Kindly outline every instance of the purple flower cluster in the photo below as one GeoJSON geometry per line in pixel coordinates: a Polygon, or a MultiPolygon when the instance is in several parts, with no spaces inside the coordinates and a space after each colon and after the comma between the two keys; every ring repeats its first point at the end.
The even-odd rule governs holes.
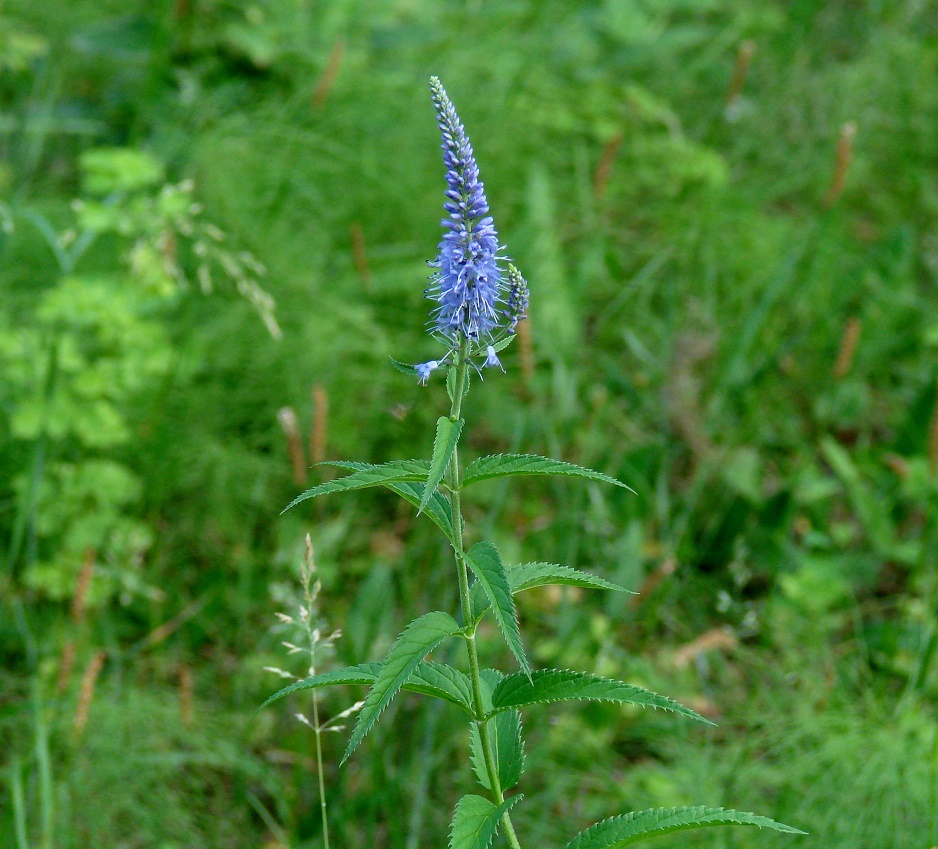
{"type": "Polygon", "coordinates": [[[449,216],[441,222],[446,231],[438,247],[438,256],[430,265],[438,269],[426,294],[439,305],[432,312],[434,329],[456,346],[463,337],[475,343],[490,339],[499,322],[499,306],[503,301],[505,288],[499,262],[499,245],[472,148],[454,107],[437,77],[430,77],[431,96],[441,132],[447,185],[445,209],[449,216]]]}
{"type": "Polygon", "coordinates": [[[430,79],[431,96],[441,132],[447,183],[445,208],[447,215],[442,222],[445,232],[439,244],[437,258],[428,265],[437,269],[425,294],[438,305],[431,312],[431,332],[450,348],[441,359],[418,364],[414,368],[421,383],[425,385],[432,372],[451,363],[451,357],[467,342],[470,361],[475,369],[480,367],[472,359],[479,356],[482,367],[502,367],[497,354],[507,344],[519,321],[526,317],[528,290],[525,280],[514,266],[508,263],[506,272],[501,269],[502,256],[472,148],[453,105],[436,76],[430,79]]]}

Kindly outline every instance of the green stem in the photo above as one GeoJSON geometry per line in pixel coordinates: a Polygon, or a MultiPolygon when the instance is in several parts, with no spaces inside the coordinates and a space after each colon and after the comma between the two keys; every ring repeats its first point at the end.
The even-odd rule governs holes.
{"type": "Polygon", "coordinates": [[[313,696],[313,719],[319,790],[322,820],[324,849],[330,849],[328,820],[327,813],[327,803],[325,790],[324,773],[321,740],[321,729],[319,721],[318,702],[315,690],[313,696]]]}
{"type": "MultiPolygon", "coordinates": [[[[473,620],[468,578],[468,571],[463,544],[463,525],[461,509],[461,475],[457,448],[453,452],[448,471],[447,480],[452,517],[452,527],[459,584],[460,605],[464,624],[468,626],[473,620]]],[[[470,673],[473,695],[473,707],[482,747],[485,766],[491,790],[497,804],[504,803],[504,794],[501,788],[488,729],[488,721],[483,718],[485,713],[478,654],[474,628],[465,635],[469,657],[470,673]]],[[[450,419],[454,421],[459,420],[468,374],[468,340],[462,339],[456,365],[457,375],[452,400],[450,419]]],[[[512,849],[521,849],[508,812],[501,818],[508,841],[512,849]]]]}

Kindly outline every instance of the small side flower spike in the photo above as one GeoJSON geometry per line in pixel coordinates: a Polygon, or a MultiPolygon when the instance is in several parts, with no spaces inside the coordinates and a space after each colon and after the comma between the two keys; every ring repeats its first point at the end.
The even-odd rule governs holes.
{"type": "Polygon", "coordinates": [[[527,282],[515,266],[509,262],[507,269],[508,289],[507,308],[501,312],[509,320],[508,333],[514,333],[517,325],[521,320],[525,319],[529,303],[529,292],[527,282]]]}

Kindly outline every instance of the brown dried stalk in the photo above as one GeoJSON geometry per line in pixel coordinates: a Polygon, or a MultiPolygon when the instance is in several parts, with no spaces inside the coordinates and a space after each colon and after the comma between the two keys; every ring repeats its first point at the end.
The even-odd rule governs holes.
{"type": "Polygon", "coordinates": [[[290,457],[294,483],[300,485],[305,484],[307,477],[307,467],[301,443],[298,421],[295,411],[290,407],[283,407],[278,411],[277,418],[287,438],[288,450],[290,457]]]}
{"type": "Polygon", "coordinates": [[[334,44],[325,68],[318,81],[313,97],[313,107],[318,110],[323,106],[328,97],[336,78],[341,65],[346,45],[342,39],[338,39],[334,44]]]}
{"type": "Polygon", "coordinates": [[[97,680],[105,661],[106,653],[102,650],[98,650],[89,663],[82,678],[80,694],[73,722],[73,728],[75,739],[80,739],[86,725],[95,693],[97,680]]]}
{"type": "Polygon", "coordinates": [[[839,350],[834,369],[834,377],[839,380],[844,378],[851,371],[861,331],[861,320],[857,317],[851,317],[846,324],[842,336],[839,350]]]}
{"type": "Polygon", "coordinates": [[[313,465],[323,462],[326,457],[329,404],[327,391],[323,385],[316,383],[312,389],[313,413],[313,425],[310,435],[309,450],[313,465]]]}
{"type": "Polygon", "coordinates": [[[824,202],[827,207],[833,206],[841,196],[845,188],[846,180],[853,154],[853,146],[858,126],[853,122],[848,122],[842,125],[837,144],[835,159],[835,168],[831,183],[825,197],[824,202]]]}

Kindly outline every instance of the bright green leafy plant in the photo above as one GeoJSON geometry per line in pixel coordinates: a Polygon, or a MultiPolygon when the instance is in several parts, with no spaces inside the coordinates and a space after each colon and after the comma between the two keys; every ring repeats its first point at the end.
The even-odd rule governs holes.
{"type": "MultiPolygon", "coordinates": [[[[524,798],[512,792],[525,772],[521,710],[536,704],[564,701],[600,701],[660,709],[697,721],[708,722],[695,711],[647,689],[592,674],[562,669],[533,670],[526,656],[514,600],[515,593],[547,584],[625,591],[620,586],[567,566],[545,563],[505,564],[498,548],[487,540],[466,548],[461,494],[471,485],[489,479],[518,476],[571,476],[625,488],[625,484],[597,471],[541,456],[504,454],[482,457],[463,467],[457,450],[465,429],[463,411],[471,374],[502,366],[497,355],[511,342],[518,323],[525,318],[529,290],[523,276],[502,255],[471,146],[456,112],[438,79],[433,77],[430,90],[442,134],[447,183],[444,228],[427,297],[434,302],[429,331],[446,349],[440,359],[414,365],[394,364],[426,384],[433,372],[444,369],[451,411],[438,419],[430,462],[409,459],[377,465],[346,462],[332,463],[352,473],[303,492],[288,507],[320,495],[383,485],[425,514],[446,536],[454,553],[460,601],[459,620],[445,610],[424,613],[405,627],[382,663],[366,663],[309,677],[277,692],[264,705],[296,692],[339,684],[367,685],[369,689],[342,760],[349,758],[401,690],[435,697],[458,707],[470,722],[470,763],[486,795],[468,794],[457,802],[450,827],[450,849],[487,849],[501,826],[511,848],[521,845],[509,814],[524,798]],[[476,641],[477,628],[487,615],[493,619],[521,670],[509,674],[482,667],[476,641]],[[449,639],[462,640],[469,672],[425,658],[449,639]]],[[[566,849],[615,849],[678,830],[725,824],[747,825],[798,834],[799,830],[755,814],[710,807],[671,807],[633,812],[603,820],[568,841],[566,849]]]]}

